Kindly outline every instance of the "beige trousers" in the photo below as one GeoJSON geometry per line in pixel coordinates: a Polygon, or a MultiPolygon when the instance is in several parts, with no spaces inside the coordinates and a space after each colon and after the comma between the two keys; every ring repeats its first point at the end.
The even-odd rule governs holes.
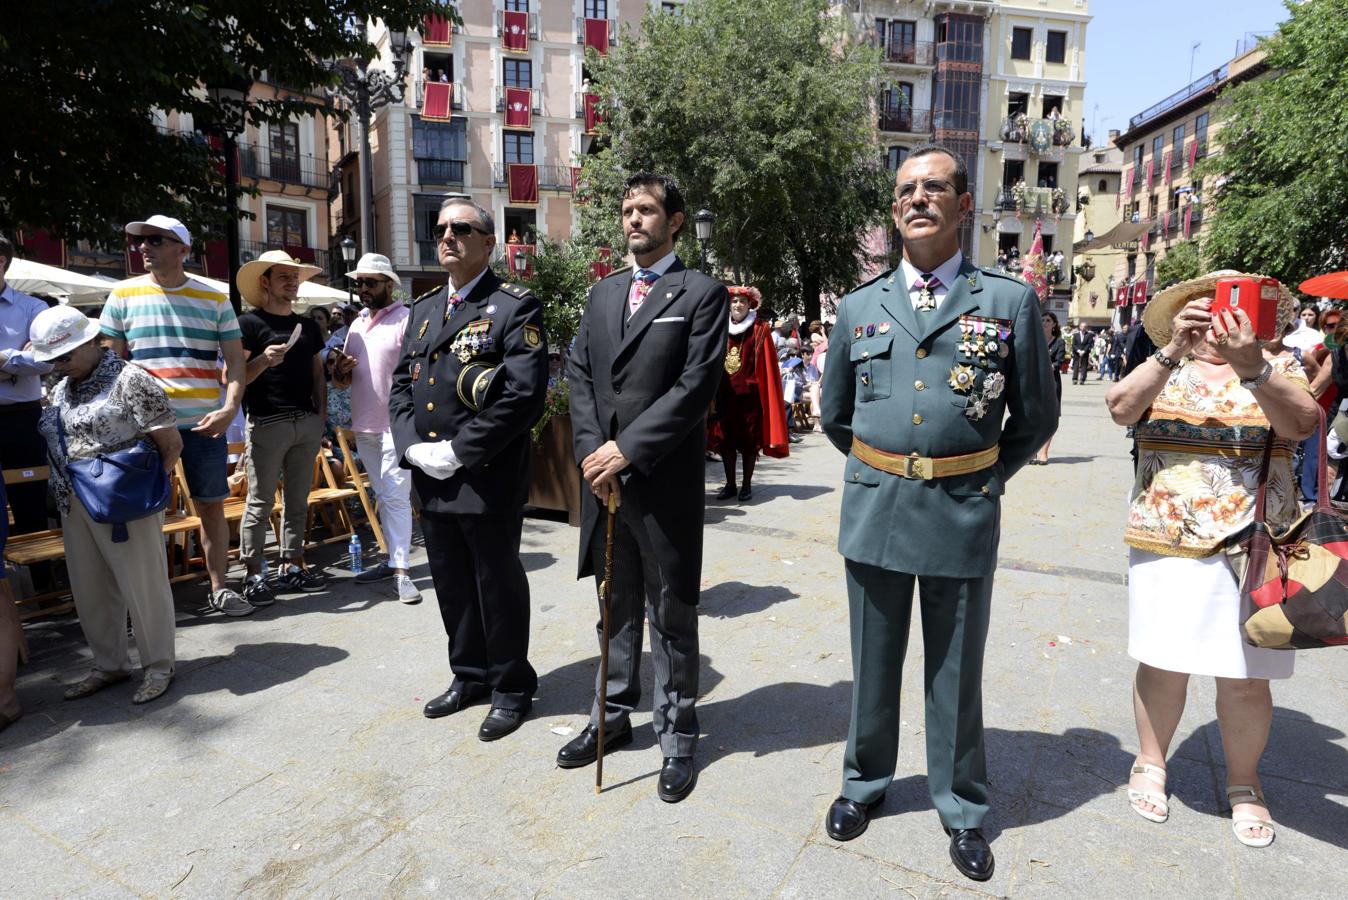
{"type": "Polygon", "coordinates": [[[62,521],[69,574],[80,623],[93,655],[95,669],[112,673],[132,670],[128,647],[126,621],[129,606],[140,662],[146,674],[173,674],[175,658],[175,610],[167,573],[163,512],[127,523],[128,542],[113,543],[111,525],[95,523],[72,491],[69,513],[62,521]]]}

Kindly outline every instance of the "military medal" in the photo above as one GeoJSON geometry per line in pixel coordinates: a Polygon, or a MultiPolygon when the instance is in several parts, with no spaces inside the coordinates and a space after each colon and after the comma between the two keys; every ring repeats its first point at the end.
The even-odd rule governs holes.
{"type": "Polygon", "coordinates": [[[966,393],[970,391],[973,385],[975,375],[972,367],[964,364],[958,364],[950,370],[948,382],[951,388],[958,393],[966,393]]]}
{"type": "Polygon", "coordinates": [[[889,332],[891,326],[889,322],[884,322],[879,325],[877,329],[880,334],[885,334],[889,332]]]}
{"type": "Polygon", "coordinates": [[[486,307],[484,311],[487,315],[493,314],[497,311],[497,307],[494,303],[486,307]]]}
{"type": "Polygon", "coordinates": [[[1001,396],[1005,387],[1005,376],[1000,372],[994,372],[985,376],[982,386],[982,397],[986,400],[993,400],[1001,396]]]}
{"type": "Polygon", "coordinates": [[[411,377],[414,382],[418,380],[422,369],[422,364],[419,362],[413,365],[411,373],[411,377]]]}
{"type": "Polygon", "coordinates": [[[870,376],[868,372],[863,372],[860,376],[862,386],[869,386],[870,382],[870,376]]]}
{"type": "Polygon", "coordinates": [[[980,398],[973,398],[965,410],[965,416],[974,421],[978,421],[986,415],[987,411],[987,401],[980,398]]]}
{"type": "Polygon", "coordinates": [[[724,369],[727,374],[733,375],[739,372],[742,367],[742,360],[741,351],[738,346],[733,346],[729,348],[724,360],[724,369]]]}
{"type": "Polygon", "coordinates": [[[859,339],[863,336],[864,330],[862,326],[856,326],[854,330],[854,339],[859,339]]]}
{"type": "Polygon", "coordinates": [[[866,326],[865,332],[867,337],[874,336],[876,329],[875,324],[871,323],[866,326]]]}

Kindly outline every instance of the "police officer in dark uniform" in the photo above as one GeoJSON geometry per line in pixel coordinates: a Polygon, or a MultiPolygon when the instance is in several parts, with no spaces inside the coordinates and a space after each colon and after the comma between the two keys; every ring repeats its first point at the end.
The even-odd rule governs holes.
{"type": "Polygon", "coordinates": [[[515,731],[529,712],[538,677],[528,661],[530,589],[519,555],[531,428],[543,411],[549,368],[541,304],[526,288],[501,282],[488,266],[496,241],[492,214],[466,198],[449,198],[442,206],[435,231],[440,262],[449,272],[449,285],[414,302],[405,334],[402,359],[394,373],[389,403],[392,435],[402,466],[411,469],[430,569],[448,639],[453,681],[445,692],[425,704],[424,715],[436,719],[490,698],[491,708],[479,731],[479,739],[492,742],[515,731]]]}

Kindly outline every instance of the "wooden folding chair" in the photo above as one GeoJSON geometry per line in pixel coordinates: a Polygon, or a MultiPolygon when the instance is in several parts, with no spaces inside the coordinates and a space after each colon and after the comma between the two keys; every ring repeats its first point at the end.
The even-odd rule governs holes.
{"type": "Polygon", "coordinates": [[[383,554],[388,555],[388,549],[377,514],[377,502],[372,502],[370,495],[372,487],[368,466],[353,453],[354,433],[348,429],[339,427],[336,431],[337,442],[342,454],[346,482],[353,486],[356,491],[370,527],[383,554]]]}
{"type": "MultiPolygon", "coordinates": [[[[58,528],[25,534],[9,534],[5,548],[4,558],[16,565],[25,566],[64,559],[66,554],[62,531],[58,528]]],[[[73,608],[74,604],[68,590],[47,592],[15,601],[20,607],[20,620],[67,611],[73,608]],[[45,605],[43,601],[54,600],[62,601],[52,605],[45,605]],[[29,611],[23,610],[25,606],[36,607],[29,611]]],[[[8,486],[46,482],[51,478],[50,466],[3,469],[4,484],[8,486]]]]}
{"type": "Polygon", "coordinates": [[[195,505],[188,490],[183,464],[179,458],[170,477],[170,500],[165,512],[164,533],[168,542],[166,548],[167,552],[169,580],[173,583],[197,579],[200,575],[192,569],[193,562],[199,560],[204,564],[204,559],[193,555],[192,539],[195,534],[198,546],[204,546],[201,542],[202,521],[197,515],[195,505]]]}
{"type": "Polygon", "coordinates": [[[348,539],[356,527],[346,506],[346,500],[359,496],[357,489],[340,486],[329,463],[326,451],[320,447],[315,459],[313,479],[308,499],[308,514],[306,526],[305,546],[336,543],[348,539]],[[323,541],[315,541],[309,538],[316,516],[321,516],[329,534],[323,541]]]}

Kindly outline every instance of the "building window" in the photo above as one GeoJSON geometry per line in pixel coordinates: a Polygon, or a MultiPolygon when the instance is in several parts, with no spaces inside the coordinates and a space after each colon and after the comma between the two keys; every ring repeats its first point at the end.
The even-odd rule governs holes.
{"type": "Polygon", "coordinates": [[[529,0],[505,0],[504,8],[506,11],[529,12],[529,0]]]}
{"type": "Polygon", "coordinates": [[[308,247],[307,226],[307,211],[303,209],[268,205],[266,215],[267,244],[272,247],[308,247]]]}
{"type": "Polygon", "coordinates": [[[1181,164],[1184,154],[1183,154],[1185,134],[1185,125],[1182,123],[1174,128],[1172,135],[1171,168],[1178,168],[1181,164]]]}
{"type": "Polygon", "coordinates": [[[892,85],[885,90],[882,95],[882,113],[888,116],[896,116],[912,110],[914,88],[912,84],[900,82],[892,85]]]}
{"type": "Polygon", "coordinates": [[[1067,32],[1051,30],[1047,32],[1045,61],[1049,63],[1064,63],[1066,58],[1067,32]]]}
{"type": "Polygon", "coordinates": [[[300,181],[299,134],[297,123],[272,123],[269,128],[270,177],[280,180],[295,182],[300,181]]]}
{"type": "Polygon", "coordinates": [[[1011,58],[1019,60],[1031,60],[1032,28],[1016,27],[1012,29],[1012,41],[1011,58]]]}
{"type": "Polygon", "coordinates": [[[525,88],[532,88],[532,64],[530,60],[505,59],[504,64],[504,82],[506,87],[525,88]]]}
{"type": "Polygon", "coordinates": [[[1141,170],[1144,153],[1144,148],[1143,144],[1139,142],[1134,148],[1134,164],[1138,173],[1135,177],[1140,178],[1141,176],[1141,170]]]}
{"type": "Polygon", "coordinates": [[[599,19],[608,19],[608,0],[585,0],[584,5],[584,15],[586,18],[599,19]]]}
{"type": "Polygon", "coordinates": [[[534,156],[533,134],[508,132],[503,134],[504,142],[504,163],[509,164],[534,164],[534,156]]]}
{"type": "Polygon", "coordinates": [[[889,32],[888,43],[891,48],[910,49],[916,45],[916,23],[912,21],[893,20],[888,23],[889,32]]]}
{"type": "Polygon", "coordinates": [[[464,180],[464,168],[467,156],[466,119],[456,118],[447,123],[423,121],[420,117],[413,117],[413,148],[418,170],[418,181],[423,184],[461,184],[464,180]]]}
{"type": "Polygon", "coordinates": [[[661,9],[662,13],[682,16],[683,11],[681,3],[667,1],[661,3],[661,9]]]}
{"type": "Polygon", "coordinates": [[[1152,155],[1154,166],[1154,171],[1158,172],[1163,164],[1163,160],[1164,134],[1158,134],[1153,138],[1152,147],[1152,155]]]}
{"type": "Polygon", "coordinates": [[[907,147],[894,146],[887,148],[886,163],[886,167],[889,171],[896,172],[907,158],[909,151],[907,147]]]}
{"type": "Polygon", "coordinates": [[[1101,178],[1098,182],[1097,192],[1102,194],[1107,191],[1107,183],[1106,179],[1101,178]]]}
{"type": "Polygon", "coordinates": [[[1208,131],[1209,113],[1205,111],[1196,116],[1195,121],[1194,135],[1199,147],[1200,154],[1206,150],[1206,144],[1208,136],[1208,131]]]}

